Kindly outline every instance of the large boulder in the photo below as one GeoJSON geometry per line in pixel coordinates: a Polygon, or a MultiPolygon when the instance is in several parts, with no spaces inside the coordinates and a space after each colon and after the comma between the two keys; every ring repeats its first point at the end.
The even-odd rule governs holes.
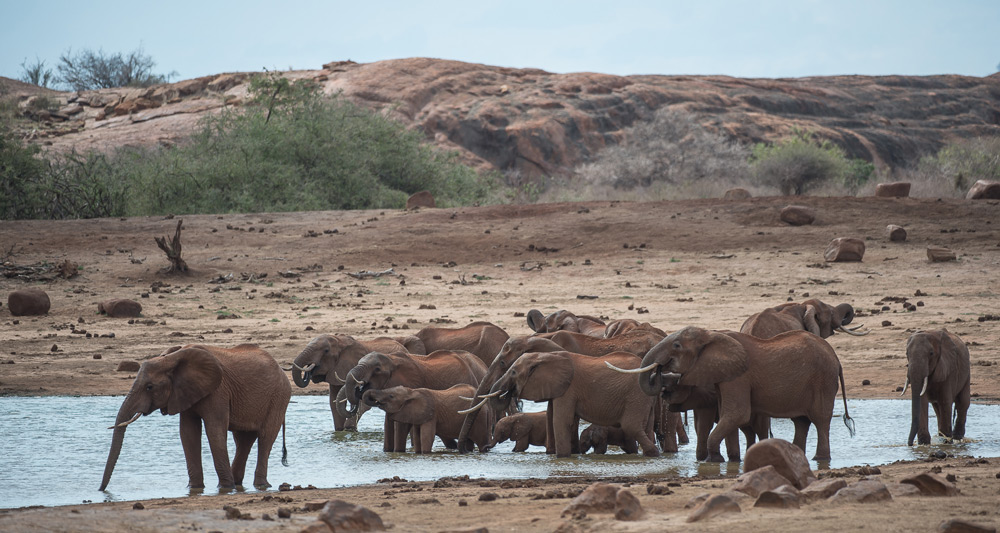
{"type": "Polygon", "coordinates": [[[799,490],[790,485],[783,485],[778,488],[761,493],[753,507],[788,509],[798,509],[803,498],[799,490]]]}
{"type": "Polygon", "coordinates": [[[13,316],[31,316],[44,315],[49,312],[51,304],[47,293],[39,289],[32,288],[15,290],[9,294],[7,304],[10,311],[13,316]]]}
{"type": "Polygon", "coordinates": [[[581,511],[587,513],[600,513],[605,512],[614,513],[616,519],[628,521],[640,519],[644,513],[638,500],[629,490],[609,484],[597,482],[592,484],[570,502],[562,511],[562,516],[570,516],[581,511]]]}
{"type": "Polygon", "coordinates": [[[911,184],[908,182],[892,182],[888,183],[881,183],[876,186],[875,191],[875,197],[908,197],[910,192],[911,184]]]}
{"type": "Polygon", "coordinates": [[[924,496],[953,496],[957,495],[959,491],[954,484],[948,481],[941,475],[931,472],[927,472],[903,478],[899,483],[913,485],[917,487],[924,496]]]}
{"type": "Polygon", "coordinates": [[[772,490],[784,485],[792,483],[789,479],[781,475],[774,466],[767,465],[742,474],[737,479],[737,483],[732,486],[730,490],[743,493],[755,498],[765,491],[772,490]]]}
{"type": "Polygon", "coordinates": [[[723,199],[726,200],[733,201],[744,200],[748,199],[752,197],[751,193],[745,189],[741,188],[735,188],[725,191],[723,199]]]}
{"type": "Polygon", "coordinates": [[[862,261],[866,247],[864,241],[858,238],[840,237],[832,240],[824,253],[824,259],[828,262],[858,262],[862,261]]]}
{"type": "Polygon", "coordinates": [[[1000,182],[996,181],[978,180],[970,189],[967,194],[966,199],[1000,199],[1000,182]]]}
{"type": "Polygon", "coordinates": [[[952,250],[944,247],[936,246],[928,246],[926,251],[928,259],[932,262],[940,262],[955,261],[957,258],[956,253],[952,250]]]}
{"type": "Polygon", "coordinates": [[[903,227],[893,224],[889,224],[886,228],[886,234],[890,241],[895,242],[902,242],[906,240],[907,236],[907,232],[903,227]]]}
{"type": "Polygon", "coordinates": [[[736,513],[741,512],[740,506],[732,497],[727,494],[718,494],[708,498],[690,514],[686,520],[688,522],[696,522],[708,519],[721,514],[728,513],[736,513]]]}
{"type": "Polygon", "coordinates": [[[142,305],[132,299],[110,299],[105,301],[98,303],[98,312],[114,318],[118,318],[139,317],[142,310],[142,305]]]}
{"type": "Polygon", "coordinates": [[[812,224],[815,220],[816,216],[815,210],[807,206],[791,205],[782,209],[779,216],[780,220],[788,224],[795,226],[799,226],[812,224]]]}
{"type": "Polygon", "coordinates": [[[436,205],[433,195],[428,191],[424,190],[413,194],[407,200],[405,208],[408,210],[418,208],[434,208],[436,205]]]}
{"type": "Polygon", "coordinates": [[[821,500],[829,498],[835,494],[841,489],[847,486],[846,480],[838,478],[826,478],[812,483],[800,492],[808,500],[821,500]]]}
{"type": "Polygon", "coordinates": [[[834,496],[830,498],[830,502],[853,503],[872,503],[881,501],[892,500],[892,497],[886,486],[880,481],[874,480],[861,480],[839,490],[834,496]]]}
{"type": "Polygon", "coordinates": [[[811,470],[808,459],[805,454],[800,448],[788,441],[776,438],[768,438],[755,443],[747,449],[744,459],[744,470],[748,472],[768,466],[772,466],[778,474],[791,482],[795,488],[800,490],[805,488],[817,479],[811,470]]]}
{"type": "Polygon", "coordinates": [[[335,532],[344,531],[384,531],[385,527],[379,515],[367,508],[338,499],[334,499],[327,502],[317,518],[335,532]]]}

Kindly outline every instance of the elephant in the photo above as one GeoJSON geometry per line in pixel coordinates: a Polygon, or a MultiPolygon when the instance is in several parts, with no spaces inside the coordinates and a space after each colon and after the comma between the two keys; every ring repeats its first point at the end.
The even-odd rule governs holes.
{"type": "Polygon", "coordinates": [[[614,337],[637,329],[643,329],[651,331],[657,334],[662,338],[668,334],[647,322],[641,323],[634,319],[619,319],[611,322],[606,326],[603,337],[608,338],[614,337]]]}
{"type": "Polygon", "coordinates": [[[562,347],[562,350],[591,356],[604,355],[618,351],[632,353],[640,357],[644,356],[649,350],[665,337],[652,329],[637,328],[611,337],[597,337],[581,333],[562,330],[545,335],[547,338],[562,347]]]}
{"type": "MultiPolygon", "coordinates": [[[[251,448],[256,440],[258,453],[253,485],[262,489],[270,486],[267,480],[268,458],[279,431],[284,428],[284,418],[291,394],[291,387],[284,373],[269,353],[252,344],[242,344],[232,348],[191,344],[169,348],[162,354],[143,363],[117,414],[111,446],[100,489],[107,487],[119,456],[127,426],[143,415],[148,415],[158,408],[163,415],[180,415],[180,434],[191,488],[204,488],[201,447],[203,423],[221,488],[232,488],[242,485],[247,459],[251,448]],[[231,431],[236,445],[235,455],[230,466],[227,448],[227,431],[231,431]]],[[[287,465],[287,450],[282,438],[282,462],[287,465]]]]}
{"type": "MultiPolygon", "coordinates": [[[[486,373],[486,367],[478,357],[466,351],[439,350],[424,356],[409,354],[388,354],[375,351],[362,357],[344,378],[345,383],[336,397],[335,408],[346,418],[356,413],[360,406],[364,392],[371,389],[382,389],[398,386],[444,390],[456,384],[468,384],[476,388],[486,373]]],[[[393,424],[388,417],[385,422],[384,451],[405,451],[409,423],[393,424]]]]}
{"type": "Polygon", "coordinates": [[[539,446],[545,446],[547,435],[546,428],[547,412],[534,412],[532,413],[513,413],[498,420],[493,430],[493,434],[488,447],[493,448],[498,444],[510,440],[515,441],[514,452],[525,452],[530,445],[539,446]]]}
{"type": "Polygon", "coordinates": [[[823,338],[828,338],[837,331],[860,336],[868,333],[855,331],[862,326],[851,329],[844,327],[852,322],[856,312],[850,304],[842,303],[834,307],[815,298],[799,303],[785,303],[752,315],[741,326],[740,332],[764,339],[770,338],[786,331],[803,330],[808,331],[823,338]]]}
{"type": "Polygon", "coordinates": [[[561,330],[587,334],[598,337],[604,336],[606,325],[604,321],[596,317],[584,315],[578,316],[566,310],[559,310],[544,317],[539,310],[533,309],[527,313],[527,322],[532,331],[539,333],[551,333],[561,330]]]}
{"type": "Polygon", "coordinates": [[[335,430],[356,429],[357,417],[346,418],[335,408],[335,401],[343,384],[343,378],[365,354],[375,351],[390,353],[406,353],[406,348],[395,340],[385,337],[368,340],[358,340],[348,335],[324,334],[313,338],[294,360],[291,366],[291,373],[294,383],[301,388],[307,387],[310,382],[316,383],[327,382],[329,386],[329,399],[335,430]]]}
{"type": "Polygon", "coordinates": [[[403,337],[397,340],[407,348],[410,353],[419,354],[425,354],[438,350],[463,350],[472,353],[478,357],[488,366],[496,356],[509,336],[503,329],[489,322],[480,321],[471,323],[461,328],[424,327],[413,336],[403,337]]]}
{"type": "MultiPolygon", "coordinates": [[[[362,401],[373,407],[377,407],[385,411],[387,419],[391,418],[394,422],[412,425],[414,433],[413,440],[415,453],[431,453],[435,435],[440,436],[444,440],[457,439],[463,418],[457,411],[465,406],[467,398],[474,394],[474,386],[460,383],[445,390],[435,390],[424,388],[411,388],[400,386],[383,389],[367,389],[362,396],[362,401]]],[[[488,450],[490,441],[489,428],[485,417],[472,427],[469,438],[478,446],[480,453],[488,450]]]]}
{"type": "Polygon", "coordinates": [[[592,447],[595,454],[606,454],[609,445],[614,445],[620,447],[626,454],[634,454],[638,453],[638,443],[633,439],[626,439],[623,429],[592,424],[581,432],[580,439],[580,453],[587,453],[592,447]]]}
{"type": "Polygon", "coordinates": [[[630,370],[639,374],[639,388],[648,395],[661,395],[665,381],[676,379],[679,385],[714,388],[718,395],[719,421],[707,441],[709,461],[721,462],[720,444],[724,437],[750,422],[752,413],[770,417],[791,418],[795,426],[794,444],[804,451],[810,423],[816,426],[818,439],[814,460],[830,460],[829,429],[839,384],[844,393],[844,422],[853,437],[854,431],[853,421],[848,414],[842,368],[833,348],[821,337],[805,331],[785,332],[769,339],[763,339],[732,331],[713,331],[698,327],[689,326],[666,337],[643,358],[641,368],[630,370]]]}
{"type": "Polygon", "coordinates": [[[488,400],[495,412],[501,412],[516,398],[547,403],[547,434],[557,457],[568,457],[579,438],[575,430],[581,418],[595,424],[622,428],[627,438],[637,440],[645,456],[659,456],[659,451],[653,441],[653,398],[646,395],[637,387],[635,377],[630,375],[622,375],[608,368],[606,362],[620,368],[636,368],[641,360],[633,354],[620,352],[594,357],[562,351],[558,352],[533,352],[522,355],[493,386],[478,408],[488,400]]]}
{"type": "Polygon", "coordinates": [[[919,444],[929,444],[931,437],[928,428],[928,402],[933,406],[937,420],[939,433],[947,438],[960,439],[964,438],[967,413],[970,403],[970,356],[966,344],[956,335],[944,329],[915,332],[907,341],[906,352],[908,362],[907,377],[901,395],[905,393],[907,386],[911,384],[911,426],[907,443],[912,447],[915,435],[919,444]],[[952,428],[952,403],[955,407],[954,428],[952,428]]]}

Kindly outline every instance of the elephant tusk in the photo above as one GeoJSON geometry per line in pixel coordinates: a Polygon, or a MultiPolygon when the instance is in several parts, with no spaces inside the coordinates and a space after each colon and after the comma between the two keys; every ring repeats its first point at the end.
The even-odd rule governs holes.
{"type": "Polygon", "coordinates": [[[135,415],[129,420],[107,428],[110,429],[123,428],[132,423],[136,421],[143,414],[139,413],[135,413],[135,415]]]}
{"type": "Polygon", "coordinates": [[[904,386],[900,395],[901,396],[903,396],[904,395],[909,384],[909,382],[908,375],[904,383],[904,386]]]}
{"type": "Polygon", "coordinates": [[[280,367],[282,370],[287,372],[292,370],[292,369],[297,367],[294,363],[289,363],[285,366],[280,367]]]}
{"type": "Polygon", "coordinates": [[[480,403],[468,409],[456,411],[460,414],[468,414],[477,411],[487,402],[489,398],[484,398],[480,403]]]}
{"type": "Polygon", "coordinates": [[[921,397],[926,393],[929,379],[926,375],[923,382],[923,386],[922,388],[919,396],[921,396],[921,397]]]}
{"type": "Polygon", "coordinates": [[[653,369],[657,367],[659,363],[653,363],[644,367],[633,369],[624,369],[617,367],[609,362],[605,361],[607,367],[618,372],[629,374],[636,374],[645,372],[653,369]]]}
{"type": "MultiPolygon", "coordinates": [[[[860,332],[854,331],[858,328],[851,329],[847,329],[840,325],[837,330],[850,335],[855,336],[862,336],[866,335],[871,332],[869,331],[860,332]]],[[[860,325],[857,327],[861,327],[860,325]]]]}
{"type": "Polygon", "coordinates": [[[467,397],[460,395],[458,397],[463,400],[468,401],[475,401],[475,398],[467,397]]]}
{"type": "Polygon", "coordinates": [[[480,398],[486,399],[498,396],[505,393],[505,391],[500,390],[487,394],[477,396],[480,398]]]}
{"type": "Polygon", "coordinates": [[[314,369],[316,365],[315,363],[311,363],[300,369],[304,372],[308,372],[314,369]]]}
{"type": "Polygon", "coordinates": [[[337,400],[337,403],[346,403],[349,401],[345,398],[343,399],[337,400]]]}
{"type": "Polygon", "coordinates": [[[855,331],[859,329],[864,326],[864,324],[860,324],[850,328],[846,328],[852,331],[855,331]]]}
{"type": "Polygon", "coordinates": [[[335,370],[334,372],[334,376],[336,380],[338,380],[340,385],[346,384],[346,380],[344,378],[340,377],[338,373],[335,370]]]}

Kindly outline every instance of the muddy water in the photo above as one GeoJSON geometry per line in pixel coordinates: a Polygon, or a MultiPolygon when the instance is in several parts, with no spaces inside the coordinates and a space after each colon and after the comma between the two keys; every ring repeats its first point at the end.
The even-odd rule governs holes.
{"type": "MultiPolygon", "coordinates": [[[[98,491],[110,443],[111,431],[104,428],[112,424],[122,397],[52,397],[34,398],[0,397],[0,508],[189,496],[185,463],[178,435],[179,418],[152,414],[129,426],[117,466],[107,491],[98,491]]],[[[487,454],[459,455],[436,444],[437,453],[426,456],[382,452],[382,413],[376,410],[364,415],[358,433],[333,432],[327,397],[295,397],[287,416],[287,443],[290,467],[280,465],[280,443],[272,451],[268,480],[276,487],[283,482],[301,486],[332,487],[370,483],[396,475],[413,481],[468,474],[473,477],[504,478],[662,474],[737,474],[740,465],[698,463],[694,458],[694,432],[690,429],[692,442],[681,447],[680,453],[653,458],[620,454],[615,447],[605,457],[591,454],[559,459],[545,454],[543,448],[531,447],[527,453],[513,453],[513,443],[506,442],[487,454]]],[[[969,413],[968,442],[947,445],[937,438],[931,446],[905,446],[909,425],[909,401],[899,400],[849,400],[849,410],[857,425],[857,435],[852,439],[838,417],[831,428],[832,464],[812,466],[816,468],[890,463],[897,460],[923,458],[938,450],[957,455],[1000,456],[1000,405],[973,405],[969,413]]],[[[217,480],[206,440],[202,445],[206,484],[213,485],[217,480]]],[[[773,425],[774,436],[791,440],[794,430],[789,420],[776,420],[773,425]]],[[[256,461],[253,450],[244,481],[251,482],[256,461]]],[[[814,431],[807,448],[810,457],[816,448],[814,431]]],[[[526,402],[526,410],[540,410],[541,405],[526,402]]],[[[841,415],[843,404],[838,401],[835,415],[841,415]]],[[[230,437],[230,455],[235,448],[230,437]]],[[[218,493],[213,487],[204,494],[218,493]]]]}

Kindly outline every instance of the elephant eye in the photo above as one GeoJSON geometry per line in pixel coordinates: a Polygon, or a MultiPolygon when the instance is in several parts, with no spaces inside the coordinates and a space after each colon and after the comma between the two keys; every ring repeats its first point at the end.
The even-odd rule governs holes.
{"type": "Polygon", "coordinates": [[[150,383],[148,383],[145,388],[146,388],[147,391],[151,391],[153,389],[153,385],[150,383]]]}
{"type": "Polygon", "coordinates": [[[678,342],[674,342],[673,346],[675,349],[679,349],[681,348],[681,344],[678,342]]]}

